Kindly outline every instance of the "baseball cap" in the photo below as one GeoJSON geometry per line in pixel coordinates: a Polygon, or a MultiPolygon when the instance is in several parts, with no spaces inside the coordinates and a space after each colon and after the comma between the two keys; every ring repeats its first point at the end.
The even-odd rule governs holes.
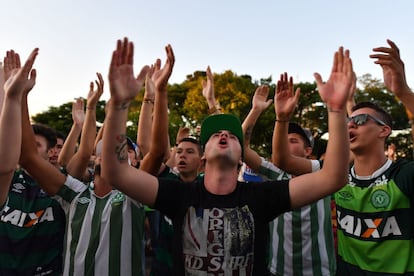
{"type": "Polygon", "coordinates": [[[312,147],[313,149],[314,143],[314,138],[312,134],[309,129],[303,128],[298,124],[293,122],[290,122],[289,124],[288,133],[296,133],[300,135],[309,143],[310,147],[312,147]]]}
{"type": "Polygon", "coordinates": [[[127,137],[127,141],[128,147],[129,147],[135,151],[137,157],[139,154],[139,149],[136,143],[133,142],[131,138],[127,137]]]}
{"type": "Polygon", "coordinates": [[[243,157],[243,148],[244,148],[243,144],[244,138],[240,120],[239,118],[232,114],[218,114],[214,115],[209,115],[203,122],[201,127],[200,136],[200,141],[203,148],[213,133],[214,134],[222,130],[226,130],[230,132],[237,137],[241,146],[242,154],[243,157]]]}

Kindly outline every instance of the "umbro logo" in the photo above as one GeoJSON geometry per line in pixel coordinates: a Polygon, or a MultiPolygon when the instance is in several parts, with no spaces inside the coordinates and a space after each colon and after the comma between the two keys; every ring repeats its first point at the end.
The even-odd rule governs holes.
{"type": "Polygon", "coordinates": [[[82,197],[78,199],[78,202],[81,204],[88,204],[90,201],[90,199],[86,197],[82,197]]]}
{"type": "Polygon", "coordinates": [[[24,185],[20,183],[13,183],[12,187],[12,191],[18,193],[22,193],[24,189],[25,190],[26,189],[24,185]]]}

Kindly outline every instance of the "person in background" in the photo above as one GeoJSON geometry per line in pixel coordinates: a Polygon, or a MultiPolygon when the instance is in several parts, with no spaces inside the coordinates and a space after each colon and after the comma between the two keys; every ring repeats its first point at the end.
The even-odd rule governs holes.
{"type": "MultiPolygon", "coordinates": [[[[283,214],[272,221],[269,226],[270,233],[269,252],[269,271],[271,275],[335,275],[336,268],[334,243],[330,204],[331,197],[327,196],[313,203],[283,214]]],[[[293,79],[284,72],[277,84],[274,103],[276,118],[284,118],[276,120],[273,139],[283,139],[286,146],[283,151],[273,150],[272,157],[280,158],[290,158],[298,157],[308,159],[312,165],[312,172],[320,170],[322,162],[318,160],[310,160],[311,155],[314,144],[314,139],[310,131],[293,122],[288,122],[288,129],[278,127],[279,124],[286,124],[285,120],[291,119],[298,100],[299,88],[294,92],[293,79]],[[281,89],[286,86],[286,91],[281,89]]],[[[268,100],[269,88],[261,85],[256,91],[253,98],[251,110],[243,123],[243,129],[245,137],[245,162],[256,172],[270,179],[281,180],[290,179],[294,176],[280,169],[271,162],[265,160],[249,147],[249,143],[253,128],[259,116],[271,104],[272,100],[268,100]]]]}
{"type": "MultiPolygon", "coordinates": [[[[414,222],[413,218],[414,210],[414,163],[401,160],[394,162],[388,159],[384,152],[386,141],[392,130],[392,118],[389,113],[374,103],[370,102],[361,102],[353,106],[348,119],[348,135],[353,159],[353,163],[349,170],[349,182],[339,191],[335,193],[335,199],[337,211],[337,230],[338,250],[337,275],[414,275],[414,242],[413,237],[414,222]]],[[[410,112],[414,112],[414,94],[408,86],[405,76],[404,64],[400,57],[399,49],[393,41],[387,39],[388,47],[378,47],[373,49],[374,53],[370,55],[382,68],[386,87],[399,99],[410,112]]],[[[301,160],[277,165],[292,173],[299,174],[310,172],[309,160],[301,160]]],[[[280,149],[284,146],[282,142],[276,149],[280,149]]],[[[325,160],[324,167],[329,160],[325,160]]]]}

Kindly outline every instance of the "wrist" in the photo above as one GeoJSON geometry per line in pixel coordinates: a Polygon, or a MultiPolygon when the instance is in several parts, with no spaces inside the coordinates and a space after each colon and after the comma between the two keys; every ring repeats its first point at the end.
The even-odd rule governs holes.
{"type": "Polygon", "coordinates": [[[286,118],[276,118],[275,121],[278,122],[282,123],[286,123],[290,122],[290,120],[286,118]]]}
{"type": "Polygon", "coordinates": [[[124,110],[129,108],[130,102],[116,102],[110,101],[110,105],[109,106],[113,108],[111,109],[118,110],[124,110]]]}
{"type": "Polygon", "coordinates": [[[218,104],[214,105],[213,107],[209,108],[208,113],[210,115],[215,114],[222,113],[222,110],[220,105],[218,104]]]}
{"type": "Polygon", "coordinates": [[[143,101],[143,103],[152,104],[156,103],[155,102],[155,100],[151,98],[144,98],[143,101]]]}

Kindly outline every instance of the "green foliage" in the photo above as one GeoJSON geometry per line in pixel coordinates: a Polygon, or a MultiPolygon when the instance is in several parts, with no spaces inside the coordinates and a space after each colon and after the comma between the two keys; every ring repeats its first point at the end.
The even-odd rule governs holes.
{"type": "MultiPolygon", "coordinates": [[[[39,123],[47,125],[56,130],[66,135],[68,134],[71,128],[73,123],[72,116],[72,102],[69,102],[57,107],[50,107],[46,112],[40,113],[35,115],[31,118],[34,123],[39,123]]],[[[104,112],[105,101],[99,101],[97,107],[97,122],[103,122],[105,111],[104,112]]],[[[86,101],[85,104],[86,107],[86,101]]]]}
{"type": "MultiPolygon", "coordinates": [[[[206,78],[206,71],[197,71],[187,76],[186,80],[180,84],[172,84],[168,88],[169,126],[170,143],[175,144],[176,135],[180,126],[190,127],[195,135],[195,129],[208,114],[208,106],[202,94],[202,80],[206,78]]],[[[221,74],[214,74],[215,94],[217,100],[225,113],[233,113],[243,121],[251,107],[251,101],[257,87],[262,84],[270,85],[269,99],[274,99],[275,85],[272,81],[272,77],[261,78],[259,82],[254,80],[248,75],[237,75],[231,71],[226,71],[221,74]]],[[[310,129],[316,138],[314,152],[317,156],[326,146],[326,141],[320,137],[328,131],[327,120],[327,111],[319,96],[315,82],[296,83],[295,88],[299,87],[301,91],[299,102],[293,120],[310,129]]],[[[356,102],[365,101],[374,101],[391,113],[394,119],[394,129],[408,129],[407,118],[404,106],[388,91],[380,80],[374,79],[368,73],[359,78],[360,87],[355,94],[356,102]]],[[[273,103],[260,117],[253,131],[251,142],[251,147],[263,156],[269,158],[271,154],[271,143],[273,132],[275,116],[273,103]]],[[[57,107],[50,107],[48,111],[36,115],[31,119],[35,122],[46,124],[62,132],[67,134],[72,126],[71,103],[67,103],[57,107]]],[[[135,140],[144,91],[141,91],[129,108],[127,135],[135,140]]],[[[389,141],[397,145],[398,156],[412,159],[412,140],[409,132],[389,137],[389,141]]],[[[97,110],[97,120],[103,123],[105,102],[100,100],[97,110]]]]}

